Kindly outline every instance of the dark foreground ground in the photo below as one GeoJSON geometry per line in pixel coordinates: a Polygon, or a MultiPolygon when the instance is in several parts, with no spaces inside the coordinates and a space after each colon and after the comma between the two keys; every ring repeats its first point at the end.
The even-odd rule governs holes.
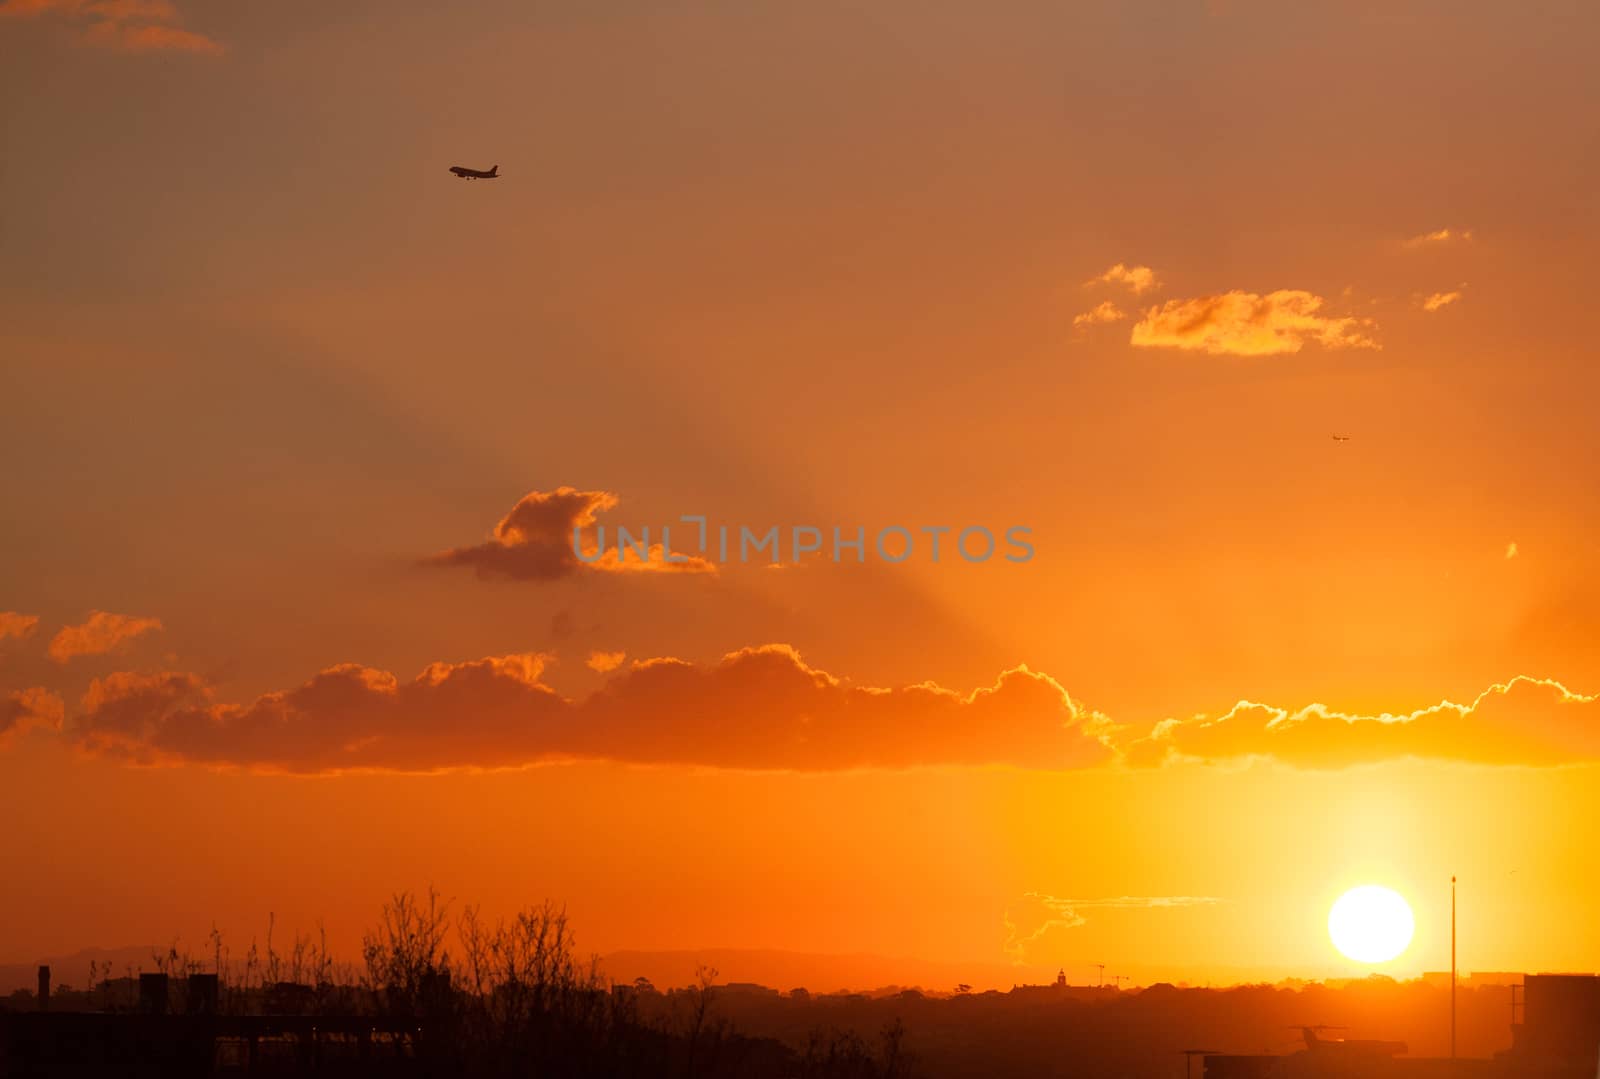
{"type": "MultiPolygon", "coordinates": [[[[927,995],[918,991],[817,995],[710,983],[663,992],[650,987],[504,983],[483,996],[437,980],[409,995],[333,986],[274,985],[270,991],[188,999],[183,979],[171,979],[161,1000],[139,1000],[134,986],[108,982],[100,995],[51,1001],[53,1010],[41,1013],[30,994],[13,995],[0,1019],[0,1075],[440,1075],[794,1079],[965,1079],[969,1077],[1104,1076],[1162,1079],[1191,1074],[1225,1075],[1223,1062],[1186,1061],[1184,1049],[1285,1058],[1277,1075],[1505,1075],[1525,1072],[1424,1068],[1415,1058],[1448,1055],[1449,991],[1437,986],[1376,980],[1339,987],[1115,990],[1041,986],[1002,993],[927,995]],[[1405,1042],[1404,1072],[1386,1065],[1311,1071],[1305,1047],[1304,1026],[1324,1027],[1321,1037],[1405,1042]]],[[[1485,1059],[1512,1045],[1512,988],[1500,986],[1459,990],[1460,1054],[1485,1059]]]]}

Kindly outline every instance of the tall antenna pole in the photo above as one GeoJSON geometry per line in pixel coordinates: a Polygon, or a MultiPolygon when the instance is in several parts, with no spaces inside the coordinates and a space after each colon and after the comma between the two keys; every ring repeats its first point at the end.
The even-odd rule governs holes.
{"type": "Polygon", "coordinates": [[[1451,881],[1452,889],[1451,899],[1452,903],[1451,912],[1451,1058],[1455,1059],[1457,1055],[1457,1011],[1456,1007],[1457,989],[1456,923],[1456,878],[1453,874],[1451,881]]]}

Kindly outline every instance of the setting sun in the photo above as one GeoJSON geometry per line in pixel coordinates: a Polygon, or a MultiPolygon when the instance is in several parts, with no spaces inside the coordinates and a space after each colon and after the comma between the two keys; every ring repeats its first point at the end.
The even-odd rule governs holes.
{"type": "Polygon", "coordinates": [[[1370,885],[1352,889],[1340,897],[1331,908],[1328,923],[1330,937],[1337,950],[1349,959],[1364,963],[1381,963],[1395,958],[1405,951],[1414,936],[1414,920],[1410,907],[1399,894],[1385,887],[1370,885]]]}

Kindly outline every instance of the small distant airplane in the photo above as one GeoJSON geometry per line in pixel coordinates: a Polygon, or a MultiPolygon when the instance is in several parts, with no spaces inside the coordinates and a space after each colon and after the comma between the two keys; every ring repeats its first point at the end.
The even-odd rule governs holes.
{"type": "Polygon", "coordinates": [[[1372,1057],[1392,1057],[1407,1053],[1407,1045],[1402,1042],[1372,1040],[1326,1039],[1319,1037],[1320,1032],[1330,1030],[1341,1030],[1345,1028],[1317,1025],[1313,1026],[1290,1027],[1300,1030],[1307,1050],[1314,1053],[1340,1053],[1353,1056],[1372,1057]]]}
{"type": "Polygon", "coordinates": [[[448,170],[459,178],[480,179],[490,179],[498,177],[498,165],[494,165],[491,169],[486,171],[473,169],[462,166],[453,166],[448,170]]]}
{"type": "Polygon", "coordinates": [[[1343,436],[1336,434],[1332,435],[1332,437],[1335,442],[1346,442],[1350,440],[1350,436],[1343,436]]]}

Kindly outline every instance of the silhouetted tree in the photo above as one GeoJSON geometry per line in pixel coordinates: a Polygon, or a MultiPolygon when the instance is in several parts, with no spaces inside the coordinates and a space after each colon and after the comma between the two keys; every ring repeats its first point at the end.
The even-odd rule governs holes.
{"type": "Polygon", "coordinates": [[[438,892],[430,887],[424,901],[409,892],[399,892],[384,906],[379,927],[363,937],[363,956],[366,967],[366,984],[386,1014],[418,1017],[436,1012],[452,966],[445,942],[448,924],[447,904],[442,904],[438,892]]]}

